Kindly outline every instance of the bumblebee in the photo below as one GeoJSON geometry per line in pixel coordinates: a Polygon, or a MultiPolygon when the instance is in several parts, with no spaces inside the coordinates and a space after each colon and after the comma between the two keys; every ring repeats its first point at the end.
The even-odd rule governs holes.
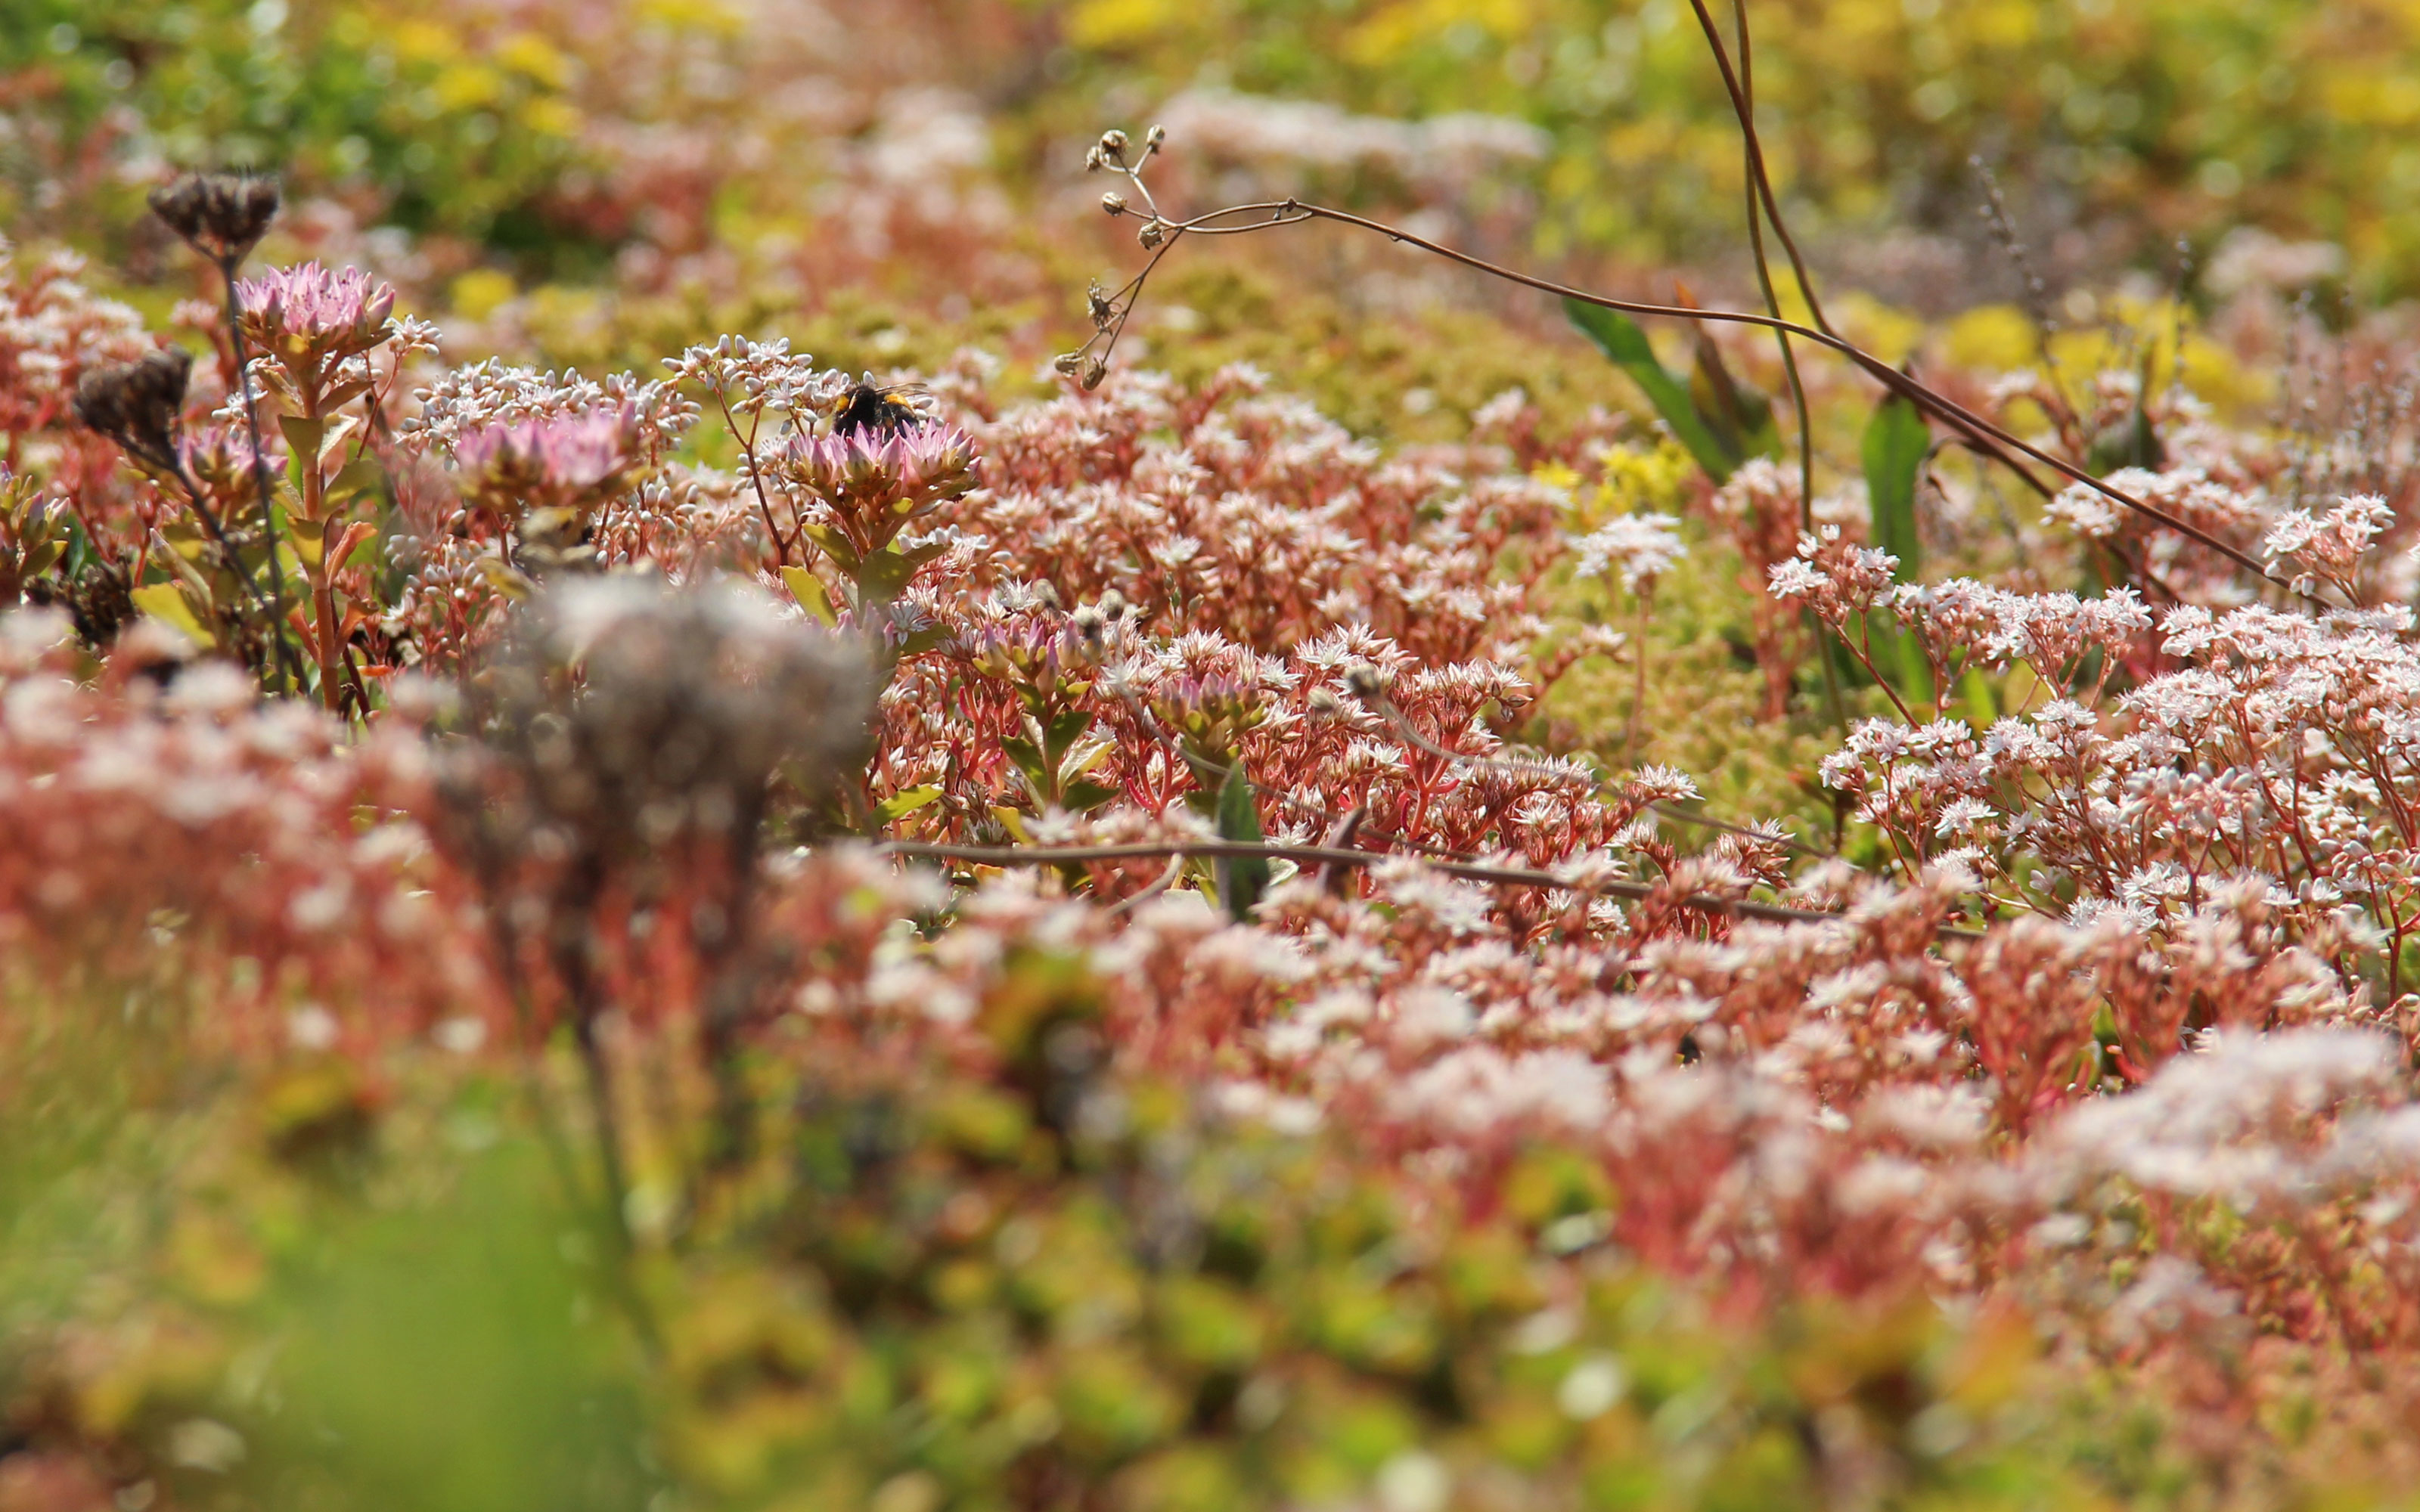
{"type": "Polygon", "coordinates": [[[831,434],[845,436],[862,432],[893,433],[930,423],[930,393],[923,384],[914,382],[876,385],[870,371],[833,402],[831,434]]]}

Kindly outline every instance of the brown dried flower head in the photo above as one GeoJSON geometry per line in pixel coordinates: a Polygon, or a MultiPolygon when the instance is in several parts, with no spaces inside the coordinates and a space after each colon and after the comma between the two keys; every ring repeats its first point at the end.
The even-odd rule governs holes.
{"type": "Polygon", "coordinates": [[[132,363],[115,364],[89,372],[79,381],[72,403],[80,422],[114,441],[140,462],[164,471],[179,471],[177,440],[193,363],[192,354],[179,347],[163,347],[132,363]]]}
{"type": "Polygon", "coordinates": [[[248,174],[187,174],[169,186],[152,191],[147,199],[154,213],[177,234],[207,257],[226,267],[241,261],[264,237],[280,206],[280,190],[276,178],[248,174]]]}

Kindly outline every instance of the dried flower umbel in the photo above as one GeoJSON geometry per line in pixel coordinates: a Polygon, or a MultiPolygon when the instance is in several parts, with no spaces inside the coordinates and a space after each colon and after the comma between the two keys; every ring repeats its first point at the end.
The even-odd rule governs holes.
{"type": "Polygon", "coordinates": [[[76,417],[86,426],[111,440],[144,465],[159,472],[177,476],[183,469],[179,446],[184,404],[193,367],[192,354],[179,347],[163,347],[132,363],[116,365],[87,373],[79,383],[72,402],[76,417]]]}
{"type": "Polygon", "coordinates": [[[213,173],[186,175],[170,185],[152,190],[147,201],[157,217],[202,255],[224,269],[231,269],[246,258],[266,234],[280,208],[281,191],[276,178],[248,174],[213,173]]]}
{"type": "MultiPolygon", "coordinates": [[[[147,470],[166,476],[178,485],[222,555],[224,565],[257,608],[259,590],[215,511],[210,510],[185,462],[181,413],[194,363],[191,354],[177,347],[153,351],[137,362],[91,371],[80,381],[73,402],[75,412],[84,424],[112,440],[147,470]]],[[[104,616],[114,625],[123,616],[104,616]]]]}

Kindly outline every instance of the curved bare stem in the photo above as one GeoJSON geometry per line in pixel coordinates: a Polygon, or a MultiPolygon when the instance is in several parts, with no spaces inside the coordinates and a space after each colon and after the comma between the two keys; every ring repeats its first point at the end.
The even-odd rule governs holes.
{"type": "MultiPolygon", "coordinates": [[[[997,846],[895,841],[875,847],[878,852],[913,859],[952,860],[1000,867],[1041,866],[1170,856],[1181,858],[1264,858],[1331,867],[1364,867],[1395,857],[1383,853],[1323,846],[1209,840],[1205,839],[1086,845],[1025,845],[997,846]]],[[[1540,870],[1419,857],[1419,863],[1446,875],[1486,885],[1535,887],[1641,901],[1658,896],[1664,890],[1648,884],[1617,879],[1582,879],[1540,870]]],[[[1842,914],[1692,892],[1677,900],[1684,907],[1727,917],[1779,922],[1819,922],[1845,918],[1842,914]]],[[[1980,932],[1942,924],[1935,933],[1944,938],[1981,938],[1980,932]]]]}
{"type": "Polygon", "coordinates": [[[1367,231],[1514,285],[1592,306],[1638,316],[1745,325],[1789,334],[1836,352],[1885,390],[1903,397],[1962,435],[1972,445],[2020,474],[2039,493],[2051,491],[2015,457],[2026,458],[2217,553],[2262,581],[2321,609],[2334,607],[2270,572],[2259,561],[2172,514],[2006,430],[1838,334],[1776,316],[1745,311],[1709,309],[1615,299],[1512,269],[1388,224],[1330,207],[1289,199],[1228,206],[1182,222],[1161,222],[1167,236],[1145,269],[1119,292],[1113,321],[1095,333],[1111,337],[1098,361],[1105,362],[1148,276],[1186,235],[1241,235],[1322,220],[1367,231]]]}

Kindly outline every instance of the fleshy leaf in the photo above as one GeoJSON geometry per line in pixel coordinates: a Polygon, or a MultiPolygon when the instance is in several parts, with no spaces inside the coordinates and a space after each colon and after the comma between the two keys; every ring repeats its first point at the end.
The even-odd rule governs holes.
{"type": "Polygon", "coordinates": [[[803,566],[793,565],[781,568],[782,579],[797,603],[812,616],[827,626],[837,625],[838,616],[824,586],[812,571],[803,566]]]}
{"type": "Polygon", "coordinates": [[[1563,308],[1572,323],[1640,387],[1662,420],[1714,482],[1722,483],[1736,468],[1740,459],[1726,452],[1699,416],[1686,386],[1661,365],[1643,330],[1622,314],[1566,298],[1563,308]]]}
{"type": "Polygon", "coordinates": [[[215,636],[205,626],[189,603],[180,585],[172,580],[132,588],[130,595],[136,608],[145,614],[171,625],[200,645],[210,648],[216,645],[215,636]]]}
{"type": "MultiPolygon", "coordinates": [[[[1256,845],[1264,842],[1252,787],[1239,761],[1231,765],[1218,795],[1217,831],[1220,840],[1256,845]]],[[[1216,862],[1215,872],[1220,900],[1232,917],[1240,921],[1249,920],[1251,910],[1264,893],[1270,882],[1269,865],[1264,857],[1221,857],[1216,862]]]]}
{"type": "Polygon", "coordinates": [[[909,813],[937,802],[943,794],[939,787],[925,786],[903,790],[875,806],[875,814],[885,824],[892,823],[909,813]]]}

